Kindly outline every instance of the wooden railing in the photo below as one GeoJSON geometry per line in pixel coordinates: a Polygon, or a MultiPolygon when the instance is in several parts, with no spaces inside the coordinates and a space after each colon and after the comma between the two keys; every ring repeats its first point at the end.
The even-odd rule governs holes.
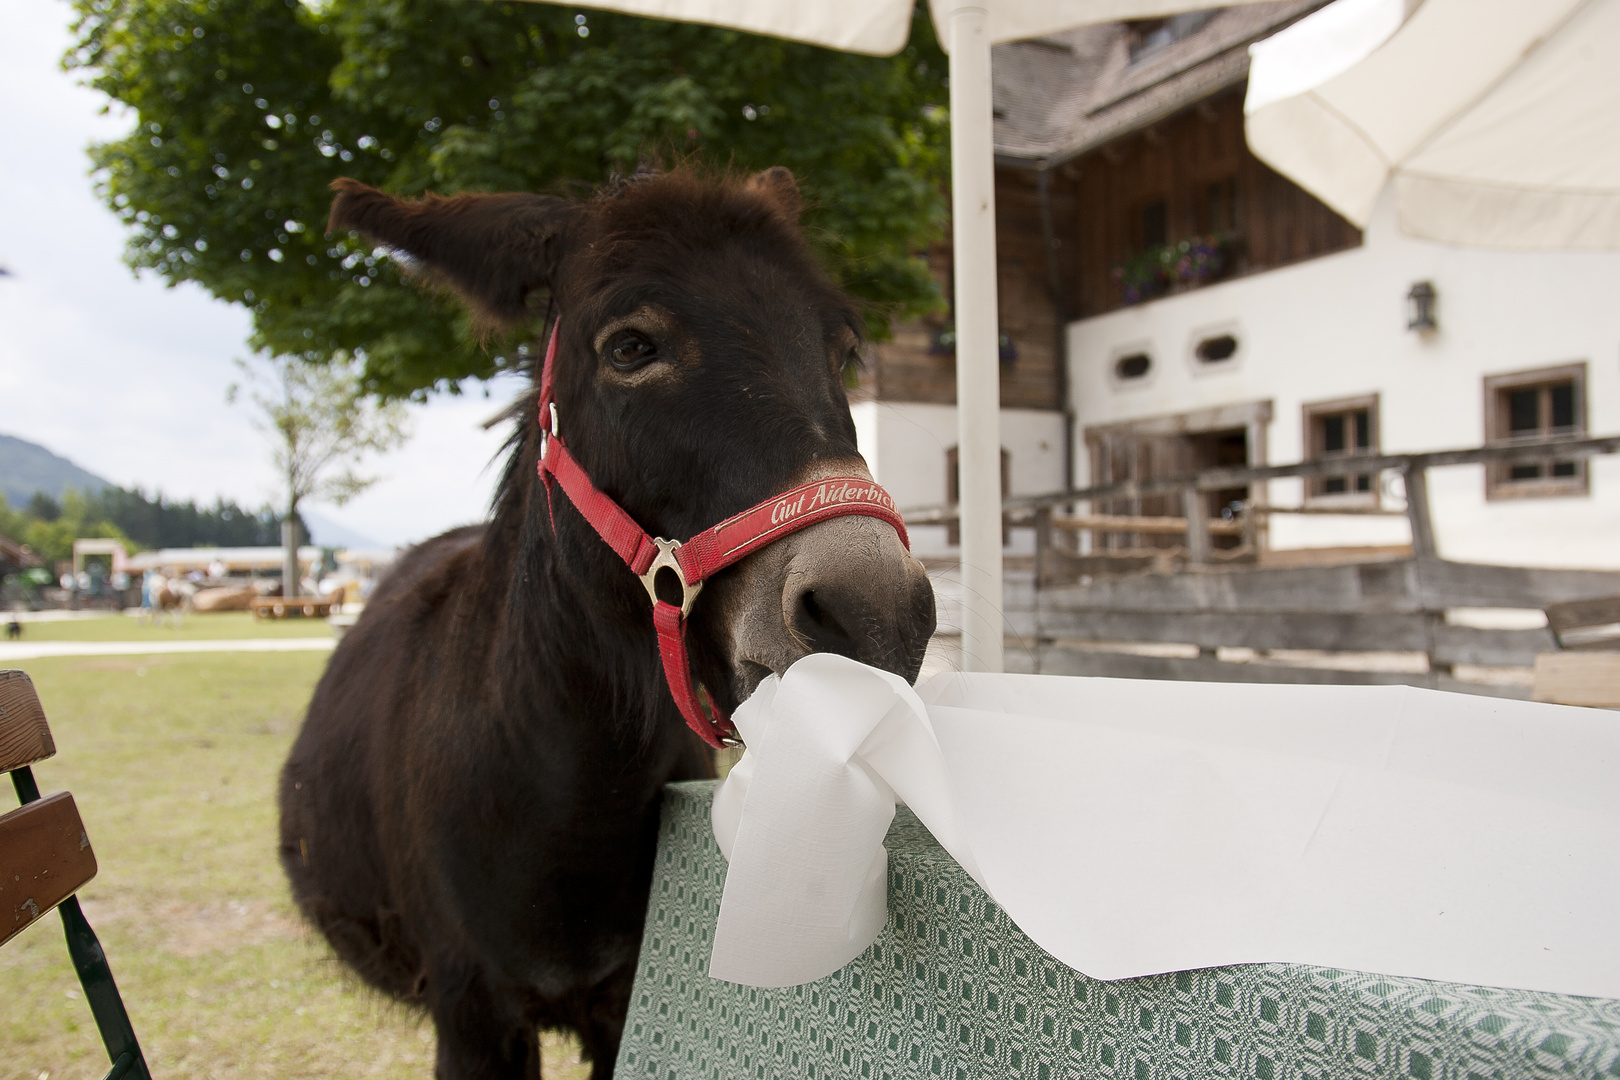
{"type": "MultiPolygon", "coordinates": [[[[1549,628],[1489,629],[1452,621],[1453,608],[1544,608],[1555,602],[1620,595],[1620,572],[1541,569],[1446,562],[1436,554],[1427,498],[1426,469],[1449,465],[1576,460],[1620,451],[1620,435],[1415,454],[1348,457],[1274,466],[1210,469],[1195,474],[1008,499],[1004,505],[1006,524],[1036,529],[1035,574],[1010,573],[1003,584],[1009,670],[1076,675],[1226,681],[1349,683],[1397,683],[1516,696],[1530,693],[1524,677],[1495,682],[1457,675],[1460,668],[1527,673],[1537,656],[1560,646],[1549,628]],[[1411,524],[1412,552],[1353,548],[1300,566],[1256,561],[1258,523],[1272,513],[1405,515],[1411,524]],[[1358,475],[1389,471],[1404,475],[1407,497],[1405,509],[1365,507],[1268,507],[1256,499],[1232,520],[1205,518],[1200,493],[1291,477],[1358,475]],[[1147,537],[1185,535],[1184,547],[1113,550],[1083,556],[1055,539],[1080,530],[1147,537]],[[1072,513],[1073,504],[1180,492],[1183,518],[1072,513]],[[1215,549],[1211,540],[1222,536],[1239,539],[1238,549],[1215,549]],[[1174,573],[1200,562],[1194,573],[1174,573]]],[[[957,512],[952,506],[907,513],[909,525],[949,523],[957,512]]]]}
{"type": "MultiPolygon", "coordinates": [[[[1402,474],[1406,493],[1405,517],[1410,521],[1413,555],[1432,558],[1436,550],[1425,475],[1430,468],[1470,464],[1508,464],[1574,460],[1620,452],[1620,434],[1599,437],[1554,439],[1525,443],[1417,453],[1343,456],[1276,465],[1211,468],[1184,475],[1117,482],[1045,494],[1009,497],[1002,502],[1005,525],[1035,527],[1037,578],[1042,581],[1042,554],[1051,550],[1053,530],[1091,529],[1149,534],[1185,534],[1187,562],[1210,563],[1213,553],[1211,535],[1253,536],[1254,521],[1209,520],[1202,512],[1200,494],[1279,479],[1351,476],[1390,471],[1402,474]],[[1077,503],[1179,494],[1185,516],[1148,518],[1113,515],[1065,515],[1058,510],[1077,503]]],[[[954,505],[909,509],[904,516],[909,525],[954,524],[959,513],[954,505]]],[[[1364,509],[1347,507],[1319,510],[1331,514],[1367,513],[1364,509]]],[[[1294,508],[1255,507],[1254,514],[1288,512],[1294,508]]]]}

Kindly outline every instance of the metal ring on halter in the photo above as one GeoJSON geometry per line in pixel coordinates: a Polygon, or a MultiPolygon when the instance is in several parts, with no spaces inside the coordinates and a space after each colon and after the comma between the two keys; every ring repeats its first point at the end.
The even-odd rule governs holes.
{"type": "Polygon", "coordinates": [[[661,569],[667,568],[673,571],[682,588],[681,615],[687,616],[703,586],[703,582],[688,583],[675,554],[681,547],[682,542],[654,537],[651,542],[658,548],[658,554],[640,578],[655,606],[660,602],[656,587],[656,576],[661,569]]]}

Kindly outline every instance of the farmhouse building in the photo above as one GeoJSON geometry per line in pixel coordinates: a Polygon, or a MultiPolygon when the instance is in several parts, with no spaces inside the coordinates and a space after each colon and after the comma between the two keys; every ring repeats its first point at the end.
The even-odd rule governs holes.
{"type": "MultiPolygon", "coordinates": [[[[1243,139],[1248,47],[1323,5],[1320,0],[1287,0],[1141,22],[1107,24],[995,47],[994,76],[1004,489],[1010,494],[1035,494],[1128,479],[1150,479],[1217,465],[1284,463],[1331,455],[1415,452],[1620,429],[1620,254],[1503,252],[1449,247],[1402,235],[1386,202],[1364,233],[1252,155],[1243,139]]],[[[1586,462],[1436,468],[1428,485],[1439,550],[1447,559],[1524,565],[1620,567],[1620,460],[1602,456],[1586,462]]],[[[853,406],[864,453],[903,507],[954,502],[955,389],[950,315],[902,327],[874,352],[853,406]]],[[[1303,548],[1403,549],[1410,539],[1403,507],[1399,477],[1374,475],[1284,480],[1205,495],[1210,517],[1239,505],[1269,506],[1255,535],[1261,558],[1303,548]]],[[[1091,512],[1143,516],[1181,513],[1165,497],[1114,501],[1091,512]]],[[[950,555],[954,536],[940,526],[917,530],[922,554],[950,555]]],[[[949,239],[929,253],[950,295],[949,239]]],[[[1175,542],[1082,535],[1082,544],[1175,542]]],[[[1014,552],[1030,542],[1013,533],[1014,552]]]]}

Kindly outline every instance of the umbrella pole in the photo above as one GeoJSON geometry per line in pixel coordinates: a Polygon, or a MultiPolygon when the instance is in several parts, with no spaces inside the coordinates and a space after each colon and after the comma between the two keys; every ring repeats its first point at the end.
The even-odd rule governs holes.
{"type": "Polygon", "coordinates": [[[997,275],[994,197],[991,60],[986,8],[959,2],[948,10],[955,302],[960,539],[963,594],[962,629],[962,670],[992,672],[1003,671],[1001,468],[997,275]]]}

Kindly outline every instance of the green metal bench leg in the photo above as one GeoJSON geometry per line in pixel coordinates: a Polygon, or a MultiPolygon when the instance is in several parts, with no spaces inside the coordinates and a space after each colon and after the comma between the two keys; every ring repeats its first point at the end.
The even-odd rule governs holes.
{"type": "MultiPolygon", "coordinates": [[[[99,940],[85,918],[76,896],[71,896],[58,906],[64,928],[68,949],[112,1064],[104,1080],[152,1080],[99,940]]],[[[12,771],[11,776],[20,802],[24,804],[40,799],[40,794],[30,769],[26,766],[12,771]]]]}
{"type": "Polygon", "coordinates": [[[152,1080],[103,951],[75,896],[67,899],[59,907],[69,950],[109,1056],[114,1063],[105,1080],[129,1077],[133,1080],[152,1080]]]}

